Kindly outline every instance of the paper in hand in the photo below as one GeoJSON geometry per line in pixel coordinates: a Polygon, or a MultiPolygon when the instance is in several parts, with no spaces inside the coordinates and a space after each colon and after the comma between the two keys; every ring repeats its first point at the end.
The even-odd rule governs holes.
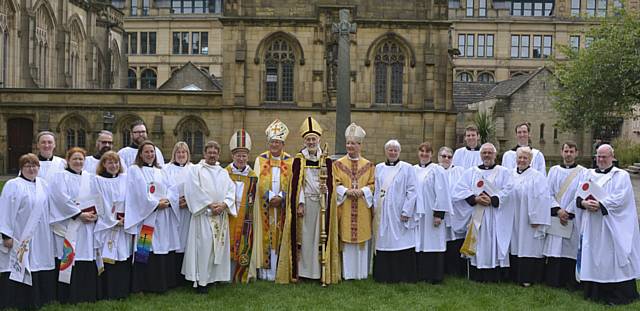
{"type": "Polygon", "coordinates": [[[590,180],[580,184],[577,195],[584,200],[592,200],[601,201],[605,199],[607,195],[605,191],[596,183],[590,180]]]}
{"type": "Polygon", "coordinates": [[[549,234],[557,236],[568,239],[570,238],[573,230],[573,220],[568,220],[568,222],[566,225],[562,225],[559,217],[551,217],[551,225],[547,232],[549,234]]]}

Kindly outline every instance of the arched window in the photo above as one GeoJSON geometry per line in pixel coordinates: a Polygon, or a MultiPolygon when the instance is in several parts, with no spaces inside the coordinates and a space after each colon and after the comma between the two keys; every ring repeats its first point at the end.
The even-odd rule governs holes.
{"type": "Polygon", "coordinates": [[[131,68],[128,70],[127,87],[127,88],[132,89],[136,89],[137,87],[137,77],[135,69],[131,68]]]}
{"type": "Polygon", "coordinates": [[[141,89],[156,89],[157,85],[157,76],[154,70],[150,69],[146,69],[142,71],[141,78],[141,89]]]}
{"type": "Polygon", "coordinates": [[[544,135],[545,125],[543,122],[541,125],[540,123],[540,128],[539,139],[541,142],[544,141],[544,135]]]}
{"type": "Polygon", "coordinates": [[[554,142],[557,142],[558,140],[558,129],[556,128],[554,128],[553,134],[553,138],[554,142]]]}
{"type": "Polygon", "coordinates": [[[492,74],[487,72],[482,72],[478,77],[478,82],[492,83],[496,81],[495,80],[492,74]]]}
{"type": "Polygon", "coordinates": [[[473,78],[471,74],[472,73],[466,72],[460,72],[457,77],[457,81],[464,82],[473,82],[473,78]]]}
{"type": "Polygon", "coordinates": [[[405,54],[398,44],[394,41],[389,40],[383,42],[378,48],[375,58],[374,64],[375,76],[375,103],[380,104],[402,104],[403,96],[403,82],[405,62],[405,54]]]}
{"type": "Polygon", "coordinates": [[[119,79],[120,73],[119,74],[120,68],[120,63],[121,59],[119,46],[115,40],[111,43],[110,54],[111,58],[110,63],[111,68],[110,72],[110,76],[111,88],[120,88],[121,86],[119,79]]]}
{"type": "Polygon", "coordinates": [[[82,34],[79,23],[74,21],[71,25],[71,29],[69,47],[69,59],[67,60],[68,66],[68,74],[71,79],[71,88],[78,88],[82,86],[83,77],[80,76],[82,71],[82,67],[81,60],[85,58],[81,55],[84,49],[83,39],[82,34]]]}
{"type": "Polygon", "coordinates": [[[203,153],[204,142],[206,129],[203,128],[201,124],[192,119],[187,121],[180,126],[179,133],[179,138],[187,143],[192,155],[200,156],[201,157],[203,153]]]}
{"type": "Polygon", "coordinates": [[[82,121],[76,117],[72,117],[65,122],[63,126],[63,132],[65,136],[65,146],[67,150],[73,147],[77,147],[86,148],[86,130],[83,125],[82,121]]]}
{"type": "Polygon", "coordinates": [[[42,4],[36,11],[36,16],[35,35],[33,38],[33,64],[36,70],[36,74],[35,79],[41,88],[51,86],[48,77],[50,71],[50,65],[49,58],[51,57],[49,47],[55,42],[54,38],[53,23],[50,18],[50,13],[46,5],[42,4]]]}
{"type": "Polygon", "coordinates": [[[273,40],[265,52],[265,102],[293,102],[294,92],[294,80],[295,56],[292,45],[287,41],[281,38],[273,40]]]}

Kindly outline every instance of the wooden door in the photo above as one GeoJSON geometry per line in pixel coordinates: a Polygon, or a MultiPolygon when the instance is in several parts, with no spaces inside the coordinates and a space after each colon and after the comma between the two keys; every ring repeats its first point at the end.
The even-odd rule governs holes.
{"type": "Polygon", "coordinates": [[[33,128],[33,121],[26,118],[14,118],[8,120],[8,157],[8,174],[17,174],[18,170],[18,161],[20,156],[26,153],[32,152],[33,128]]]}

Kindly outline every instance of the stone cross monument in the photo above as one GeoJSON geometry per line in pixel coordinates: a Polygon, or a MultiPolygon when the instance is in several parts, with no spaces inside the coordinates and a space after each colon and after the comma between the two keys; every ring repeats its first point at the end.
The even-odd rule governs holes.
{"type": "Polygon", "coordinates": [[[348,126],[351,122],[350,107],[351,107],[350,90],[350,34],[356,33],[356,24],[349,22],[350,13],[348,9],[341,9],[339,12],[339,22],[332,25],[332,32],[338,34],[338,56],[337,77],[336,81],[337,87],[336,131],[335,152],[338,156],[346,154],[346,143],[344,134],[348,126]]]}

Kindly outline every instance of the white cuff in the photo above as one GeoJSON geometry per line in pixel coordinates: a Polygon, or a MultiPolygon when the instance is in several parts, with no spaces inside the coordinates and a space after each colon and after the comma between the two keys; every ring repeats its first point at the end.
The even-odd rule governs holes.
{"type": "Polygon", "coordinates": [[[345,201],[346,197],[345,193],[346,195],[347,188],[341,185],[340,185],[336,188],[337,198],[336,197],[338,206],[339,205],[341,204],[345,201]]]}
{"type": "Polygon", "coordinates": [[[373,204],[373,201],[374,197],[369,187],[364,187],[360,189],[363,191],[367,205],[370,209],[373,204]]]}

